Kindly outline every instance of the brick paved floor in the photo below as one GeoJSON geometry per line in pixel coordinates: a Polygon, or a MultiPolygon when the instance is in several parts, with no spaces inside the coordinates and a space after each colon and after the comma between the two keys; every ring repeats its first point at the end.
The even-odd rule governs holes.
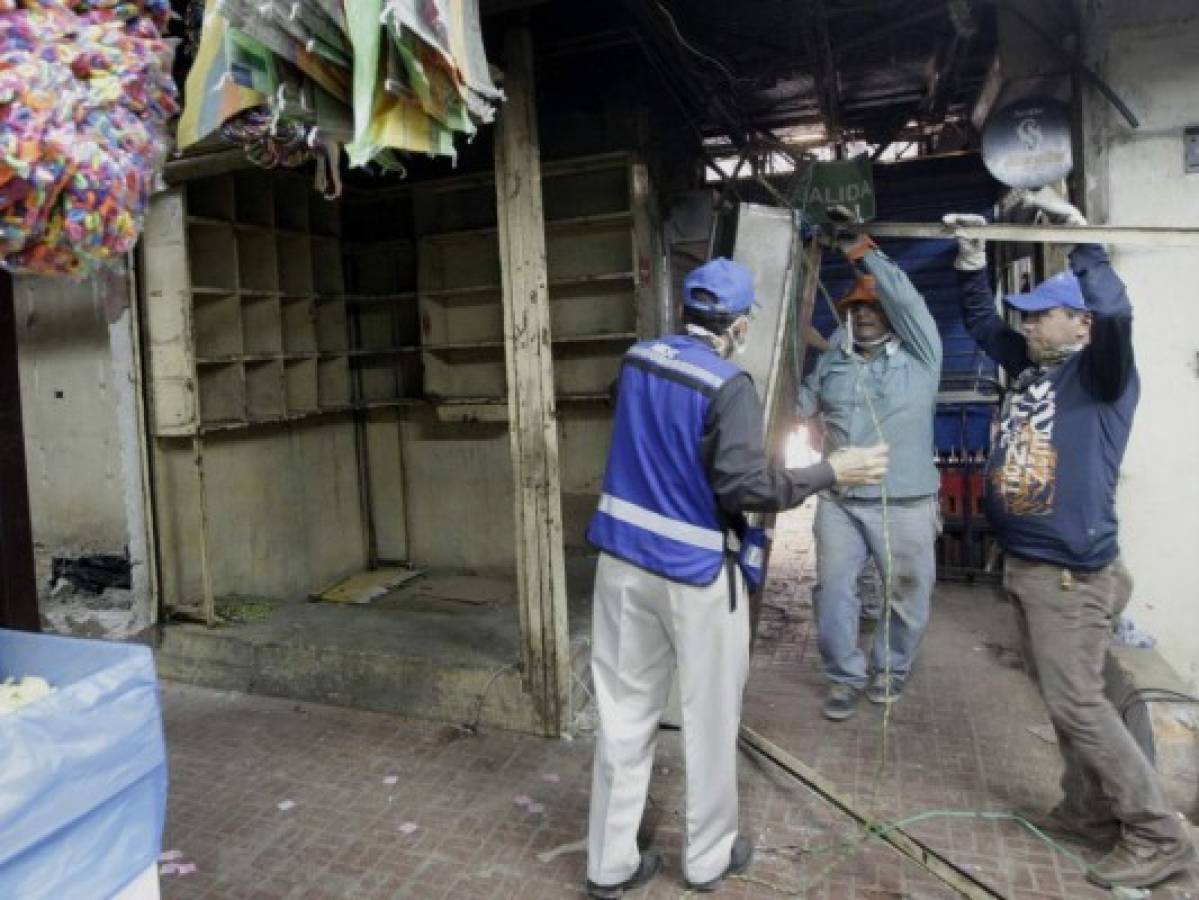
{"type": "MultiPolygon", "coordinates": [[[[166,683],[163,693],[172,778],[165,846],[198,866],[195,874],[162,876],[166,898],[554,898],[579,896],[586,863],[576,844],[585,834],[591,745],[587,735],[563,742],[495,731],[467,737],[451,725],[166,683]]],[[[1007,609],[989,590],[939,589],[934,620],[918,670],[894,714],[888,742],[892,752],[877,793],[884,814],[905,817],[935,808],[1046,808],[1055,801],[1056,749],[1031,731],[1046,723],[1038,700],[1006,648],[1015,646],[1007,609]]],[[[848,723],[830,724],[818,715],[823,692],[810,627],[810,562],[804,513],[784,519],[774,586],[763,613],[746,705],[745,721],[813,766],[866,807],[873,800],[881,733],[878,710],[870,706],[848,723]]],[[[954,893],[876,840],[860,846],[856,855],[827,850],[858,835],[845,817],[767,764],[744,756],[741,773],[743,823],[759,847],[751,881],[731,881],[721,897],[779,897],[777,888],[817,898],[942,898],[954,893]]],[[[1088,885],[1061,859],[1011,823],[930,819],[909,830],[1012,897],[1110,897],[1088,885]]],[[[677,733],[662,733],[644,831],[668,857],[666,872],[636,896],[677,897],[684,892],[680,874],[682,767],[677,733]]],[[[1199,896],[1194,876],[1153,892],[1155,898],[1199,896]]]]}

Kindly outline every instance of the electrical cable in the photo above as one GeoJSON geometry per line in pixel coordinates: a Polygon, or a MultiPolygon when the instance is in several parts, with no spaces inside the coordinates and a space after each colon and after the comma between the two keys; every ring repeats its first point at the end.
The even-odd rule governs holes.
{"type": "Polygon", "coordinates": [[[700,50],[690,43],[681,33],[673,16],[667,8],[660,0],[656,0],[656,5],[666,18],[680,46],[699,58],[709,62],[720,69],[731,84],[744,83],[753,83],[750,79],[738,79],[727,65],[718,59],[700,50]]]}

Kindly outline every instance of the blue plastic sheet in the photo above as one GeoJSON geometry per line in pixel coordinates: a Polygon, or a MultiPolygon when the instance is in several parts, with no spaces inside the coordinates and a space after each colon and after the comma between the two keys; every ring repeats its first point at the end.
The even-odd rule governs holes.
{"type": "Polygon", "coordinates": [[[158,685],[152,655],[147,647],[0,630],[0,679],[36,675],[48,680],[56,692],[0,719],[0,898],[107,900],[158,860],[166,810],[167,774],[158,685]]]}

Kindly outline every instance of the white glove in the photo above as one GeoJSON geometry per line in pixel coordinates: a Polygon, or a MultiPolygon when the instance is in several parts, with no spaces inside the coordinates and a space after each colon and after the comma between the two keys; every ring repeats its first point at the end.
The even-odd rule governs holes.
{"type": "Polygon", "coordinates": [[[851,447],[840,449],[829,454],[828,461],[833,468],[838,486],[852,486],[873,485],[881,482],[886,473],[888,460],[888,445],[881,443],[871,447],[851,447]]]}
{"type": "Polygon", "coordinates": [[[1044,187],[1035,191],[1031,191],[1021,195],[1021,201],[1022,205],[1042,211],[1051,223],[1060,225],[1077,226],[1087,226],[1087,221],[1078,209],[1063,198],[1051,188],[1044,187]]]}
{"type": "MultiPolygon", "coordinates": [[[[958,243],[958,253],[954,265],[956,269],[963,271],[977,271],[985,268],[986,262],[985,241],[980,238],[963,237],[959,233],[957,237],[958,243]]],[[[981,226],[986,224],[985,217],[975,214],[950,213],[943,216],[942,220],[944,224],[955,229],[960,226],[981,226]]]]}

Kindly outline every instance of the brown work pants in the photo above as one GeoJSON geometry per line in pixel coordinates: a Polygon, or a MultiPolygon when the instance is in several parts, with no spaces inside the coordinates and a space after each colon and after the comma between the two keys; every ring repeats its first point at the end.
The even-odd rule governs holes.
{"type": "Polygon", "coordinates": [[[1128,602],[1133,582],[1118,559],[1103,569],[1090,573],[1008,556],[1003,584],[1017,614],[1027,665],[1047,707],[1065,765],[1062,781],[1065,812],[1080,821],[1093,824],[1119,822],[1124,841],[1145,845],[1177,841],[1181,836],[1180,822],[1165,803],[1156,771],[1105,694],[1103,671],[1116,619],[1128,602]]]}

